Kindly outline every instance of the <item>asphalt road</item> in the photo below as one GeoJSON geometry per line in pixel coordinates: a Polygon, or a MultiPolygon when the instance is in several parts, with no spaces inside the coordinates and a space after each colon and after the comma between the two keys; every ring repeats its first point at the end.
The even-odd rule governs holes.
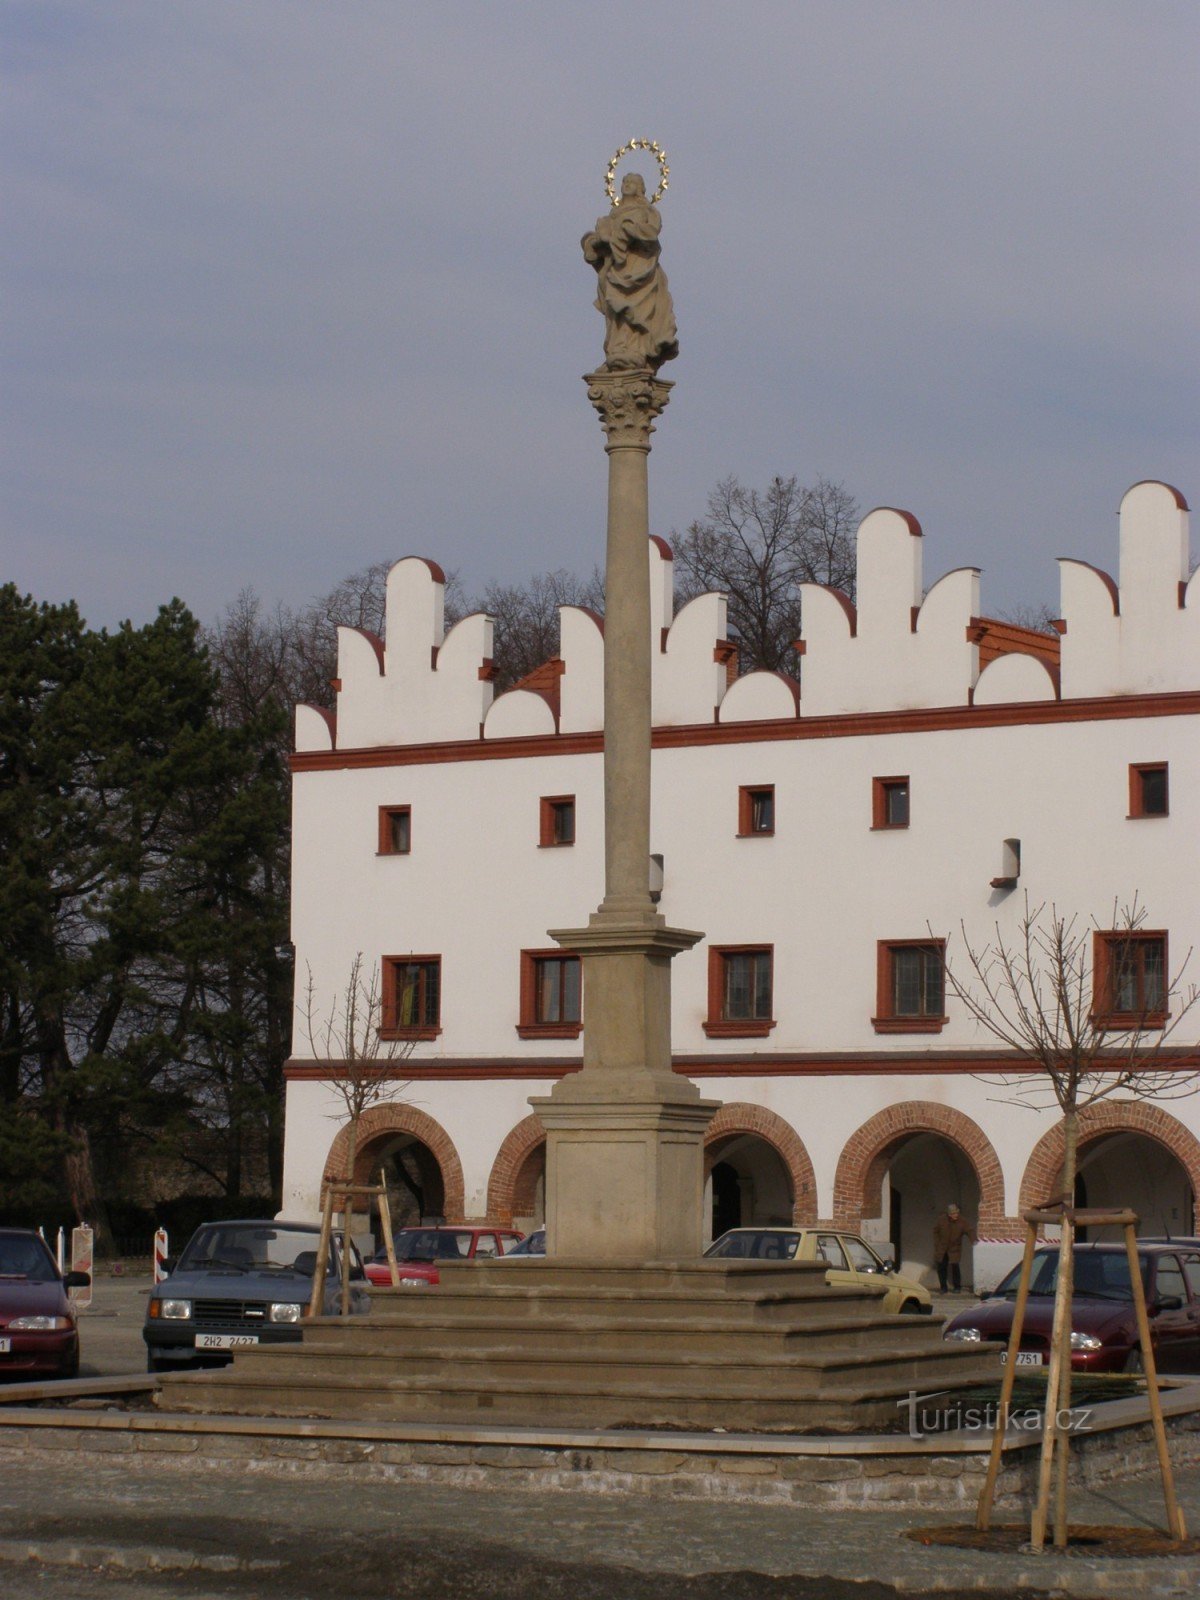
{"type": "Polygon", "coordinates": [[[102,1269],[94,1278],[91,1309],[80,1313],[81,1364],[80,1375],[84,1377],[138,1374],[146,1372],[146,1350],[141,1336],[152,1279],[149,1273],[117,1277],[110,1276],[102,1269]]]}

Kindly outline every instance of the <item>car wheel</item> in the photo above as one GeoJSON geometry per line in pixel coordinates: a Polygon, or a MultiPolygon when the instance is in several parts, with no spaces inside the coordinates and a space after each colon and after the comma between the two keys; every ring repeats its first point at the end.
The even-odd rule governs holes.
{"type": "Polygon", "coordinates": [[[147,1372],[151,1374],[156,1374],[167,1370],[167,1364],[156,1358],[154,1354],[150,1353],[147,1357],[147,1372]]]}
{"type": "Polygon", "coordinates": [[[1137,1375],[1144,1373],[1145,1369],[1142,1352],[1140,1346],[1135,1346],[1130,1351],[1126,1358],[1123,1369],[1125,1373],[1137,1375]]]}
{"type": "Polygon", "coordinates": [[[60,1376],[65,1379],[74,1379],[78,1377],[80,1368],[80,1353],[78,1343],[72,1356],[60,1371],[60,1376]]]}
{"type": "Polygon", "coordinates": [[[900,1314],[906,1314],[915,1315],[920,1313],[920,1307],[917,1301],[910,1299],[906,1299],[902,1304],[900,1308],[900,1314]]]}

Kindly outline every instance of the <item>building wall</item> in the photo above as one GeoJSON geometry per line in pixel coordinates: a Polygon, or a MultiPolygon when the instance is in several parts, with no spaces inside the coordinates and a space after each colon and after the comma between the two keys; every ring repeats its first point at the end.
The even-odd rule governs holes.
{"type": "MultiPolygon", "coordinates": [[[[1194,846],[1200,820],[1200,604],[1187,580],[1186,509],[1175,490],[1144,483],[1122,502],[1121,584],[1079,562],[1064,563],[1061,665],[1026,654],[1002,654],[980,672],[978,574],[969,568],[923,590],[920,526],[904,512],[872,512],[859,532],[859,608],[823,589],[806,592],[801,687],[773,673],[727,681],[724,599],[706,595],[671,618],[669,549],[651,540],[655,737],[652,849],[664,856],[663,914],[707,938],[673,963],[673,1043],[678,1063],[712,1095],[774,1117],[812,1161],[811,1215],[859,1221],[887,1238],[889,1183],[874,1209],[862,1210],[859,1166],[871,1155],[871,1193],[888,1150],[901,1171],[903,1138],[951,1141],[929,1165],[931,1185],[961,1182],[961,1155],[995,1169],[982,1185],[980,1264],[1010,1256],[1026,1165],[1056,1113],[1014,1107],[980,1063],[997,1045],[951,998],[940,1032],[884,1033],[875,1028],[878,940],[948,936],[951,965],[961,969],[964,944],[1016,936],[1027,904],[1051,903],[1102,926],[1136,898],[1152,928],[1168,929],[1173,968],[1200,938],[1194,846]],[[764,1038],[707,1038],[710,945],[769,944],[774,950],[774,1026],[764,1038]],[[1129,765],[1168,763],[1170,815],[1130,818],[1129,765]],[[873,829],[872,779],[905,775],[911,784],[908,828],[873,829]],[[775,833],[738,837],[741,786],[775,786],[775,833]],[[1021,841],[1017,887],[995,888],[1006,840],[1021,841]]],[[[579,1040],[520,1038],[520,951],[551,947],[547,929],[582,925],[603,891],[601,628],[589,614],[564,607],[558,698],[521,689],[492,701],[487,619],[469,619],[442,639],[440,571],[429,561],[404,560],[389,581],[388,644],[342,629],[337,720],[299,708],[294,796],[293,934],[301,992],[311,972],[316,1021],[328,1014],[358,951],[373,974],[384,956],[439,955],[442,975],[441,1031],[398,1065],[403,1100],[443,1129],[461,1164],[465,1214],[485,1216],[498,1155],[529,1114],[527,1101],[580,1059],[579,1040]],[[576,797],[576,842],[567,848],[540,845],[539,799],[568,794],[576,797]],[[411,807],[411,853],[378,855],[379,807],[411,807]]],[[[285,1211],[311,1214],[338,1121],[317,1026],[315,1046],[300,1027],[288,1086],[285,1211]]],[[[902,1249],[923,1230],[932,1190],[904,1213],[902,1249]]],[[[1197,1103],[1188,1098],[1165,1109],[1190,1136],[1200,1134],[1197,1103]]],[[[1191,1205],[1177,1172],[1166,1211],[1191,1205]]],[[[1126,1180],[1111,1158],[1100,1187],[1126,1180]]]]}

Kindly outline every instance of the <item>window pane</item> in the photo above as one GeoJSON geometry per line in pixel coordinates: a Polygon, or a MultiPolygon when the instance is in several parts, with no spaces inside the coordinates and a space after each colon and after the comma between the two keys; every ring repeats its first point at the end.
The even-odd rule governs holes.
{"type": "Polygon", "coordinates": [[[396,811],[389,814],[390,836],[391,848],[394,853],[410,853],[410,827],[411,819],[409,811],[396,811]]]}
{"type": "Polygon", "coordinates": [[[886,821],[889,826],[907,826],[909,822],[909,789],[907,783],[894,783],[885,785],[885,809],[886,821]]]}
{"type": "Polygon", "coordinates": [[[1139,774],[1141,789],[1141,809],[1145,815],[1165,815],[1167,811],[1167,767],[1143,768],[1139,774]]]}
{"type": "Polygon", "coordinates": [[[1148,1011],[1162,1010],[1165,1005],[1165,953],[1163,941],[1155,939],[1147,939],[1141,942],[1143,961],[1143,978],[1144,990],[1141,1005],[1148,1011]]]}
{"type": "Polygon", "coordinates": [[[426,1025],[437,1025],[440,1014],[440,963],[432,962],[424,964],[418,969],[423,975],[424,1004],[422,1021],[426,1025]]]}
{"type": "Polygon", "coordinates": [[[554,840],[556,844],[572,844],[575,838],[574,803],[570,801],[556,803],[553,808],[554,840]]]}
{"type": "Polygon", "coordinates": [[[753,791],[751,795],[751,832],[771,832],[774,828],[774,791],[769,789],[765,790],[753,791]]]}
{"type": "Polygon", "coordinates": [[[1128,940],[1121,940],[1113,944],[1113,1007],[1116,1011],[1131,1013],[1138,1010],[1137,956],[1135,944],[1128,940]]]}
{"type": "Polygon", "coordinates": [[[560,963],[553,959],[543,959],[536,962],[536,1020],[545,1023],[555,1023],[561,1020],[560,1012],[559,973],[560,963]]]}
{"type": "Polygon", "coordinates": [[[896,1016],[911,1016],[920,1014],[921,1006],[920,976],[921,966],[921,952],[915,948],[902,948],[892,951],[893,981],[893,1011],[896,1016]]]}
{"type": "Polygon", "coordinates": [[[581,960],[577,957],[570,957],[562,962],[563,975],[562,996],[562,1021],[574,1023],[579,1022],[581,1018],[581,960]]]}
{"type": "Polygon", "coordinates": [[[927,1015],[940,1015],[943,1010],[943,966],[940,950],[930,947],[923,952],[924,991],[922,1010],[927,1015]]]}
{"type": "Polygon", "coordinates": [[[725,983],[724,1014],[726,1018],[735,1019],[748,1018],[751,1014],[750,1004],[751,986],[751,958],[745,954],[729,954],[724,957],[724,975],[725,983]]]}

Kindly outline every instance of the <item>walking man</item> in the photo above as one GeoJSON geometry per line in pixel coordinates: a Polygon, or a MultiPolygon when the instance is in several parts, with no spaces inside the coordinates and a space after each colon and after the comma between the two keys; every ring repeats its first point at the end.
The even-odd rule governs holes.
{"type": "Polygon", "coordinates": [[[977,1236],[974,1230],[961,1214],[957,1203],[950,1203],[945,1211],[936,1221],[933,1235],[935,1259],[941,1293],[947,1292],[948,1284],[957,1292],[961,1291],[961,1258],[964,1239],[976,1240],[977,1236]]]}

